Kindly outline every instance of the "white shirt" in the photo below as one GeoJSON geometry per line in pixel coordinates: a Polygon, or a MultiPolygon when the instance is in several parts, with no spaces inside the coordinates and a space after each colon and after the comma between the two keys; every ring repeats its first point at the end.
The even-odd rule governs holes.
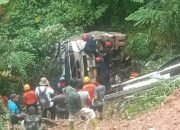
{"type": "Polygon", "coordinates": [[[81,99],[81,103],[83,107],[87,107],[88,106],[87,102],[90,97],[88,91],[78,91],[79,94],[81,99]]]}
{"type": "Polygon", "coordinates": [[[39,96],[39,92],[38,88],[40,88],[40,90],[42,93],[45,89],[47,87],[46,93],[47,97],[50,102],[50,106],[48,107],[52,107],[54,104],[54,103],[50,101],[52,100],[51,95],[54,94],[54,90],[51,88],[46,86],[39,86],[41,87],[36,87],[35,92],[37,96],[39,96]]]}

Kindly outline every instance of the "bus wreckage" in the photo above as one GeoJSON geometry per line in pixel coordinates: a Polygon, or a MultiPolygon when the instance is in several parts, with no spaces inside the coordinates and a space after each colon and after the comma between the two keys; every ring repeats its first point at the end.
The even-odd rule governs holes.
{"type": "Polygon", "coordinates": [[[92,82],[95,81],[96,77],[99,76],[102,78],[104,86],[105,85],[108,91],[109,89],[110,91],[111,85],[119,83],[125,81],[131,77],[137,77],[137,71],[133,70],[133,68],[130,56],[129,56],[125,53],[125,49],[127,45],[127,36],[124,34],[116,32],[105,32],[95,31],[72,37],[61,43],[61,55],[62,67],[63,73],[61,74],[60,81],[63,80],[67,82],[71,79],[75,78],[76,79],[82,79],[86,76],[89,76],[92,80],[92,82]]]}

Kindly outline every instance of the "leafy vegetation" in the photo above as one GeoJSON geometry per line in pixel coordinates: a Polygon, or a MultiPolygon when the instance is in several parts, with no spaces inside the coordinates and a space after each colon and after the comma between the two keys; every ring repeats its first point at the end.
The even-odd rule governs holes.
{"type": "Polygon", "coordinates": [[[165,0],[155,1],[157,0],[151,0],[153,1],[148,1],[148,2],[126,18],[127,21],[135,21],[134,26],[138,28],[144,32],[148,33],[149,39],[151,42],[148,43],[151,44],[154,42],[157,44],[156,49],[162,49],[163,47],[167,47],[171,48],[169,51],[172,51],[172,48],[173,45],[177,47],[178,51],[180,49],[179,46],[179,40],[178,36],[180,32],[178,28],[179,28],[180,25],[178,21],[180,20],[179,10],[180,2],[180,1],[176,0],[171,1],[165,0]]]}
{"type": "Polygon", "coordinates": [[[143,60],[145,60],[152,54],[153,50],[153,46],[154,45],[150,44],[150,39],[148,34],[144,33],[136,33],[138,34],[134,35],[134,39],[133,37],[131,43],[130,41],[130,46],[131,48],[130,49],[136,58],[143,60]]]}
{"type": "Polygon", "coordinates": [[[54,0],[15,0],[11,1],[5,0],[1,0],[0,7],[0,57],[1,61],[0,66],[0,85],[4,91],[4,87],[9,88],[17,88],[19,91],[19,87],[26,82],[31,82],[33,86],[41,76],[46,76],[55,83],[58,78],[60,71],[60,61],[57,57],[57,43],[58,43],[73,35],[93,30],[114,31],[118,31],[126,33],[129,35],[129,48],[131,56],[136,59],[139,60],[147,61],[150,56],[154,53],[161,53],[161,49],[166,47],[170,48],[168,54],[173,54],[174,49],[176,54],[178,54],[180,40],[179,37],[180,15],[179,10],[180,2],[177,0],[162,0],[158,1],[154,0],[110,0],[88,0],[84,1],[80,0],[60,0],[62,1],[54,0]]]}
{"type": "Polygon", "coordinates": [[[5,126],[6,122],[4,121],[7,121],[7,111],[1,98],[0,100],[0,130],[5,130],[5,126]]]}

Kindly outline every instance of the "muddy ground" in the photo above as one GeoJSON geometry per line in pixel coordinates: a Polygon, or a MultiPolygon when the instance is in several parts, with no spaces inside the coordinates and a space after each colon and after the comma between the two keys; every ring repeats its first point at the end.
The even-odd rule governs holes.
{"type": "MultiPolygon", "coordinates": [[[[101,121],[98,121],[101,128],[101,130],[180,130],[180,90],[176,90],[173,94],[168,97],[167,98],[163,104],[158,108],[154,110],[143,114],[139,116],[134,119],[128,120],[122,120],[115,118],[113,118],[105,117],[105,119],[101,121]]],[[[49,130],[67,130],[67,120],[60,120],[58,121],[55,122],[59,125],[51,128],[45,127],[49,130]]],[[[77,122],[76,125],[76,130],[84,130],[85,123],[77,122]]],[[[92,129],[88,126],[87,130],[92,130],[92,129]]]]}

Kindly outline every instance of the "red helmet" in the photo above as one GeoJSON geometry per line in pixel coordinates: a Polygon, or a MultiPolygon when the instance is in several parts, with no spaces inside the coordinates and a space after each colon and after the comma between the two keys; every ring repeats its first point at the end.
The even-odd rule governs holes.
{"type": "Polygon", "coordinates": [[[112,47],[113,44],[111,43],[113,42],[107,41],[105,43],[105,47],[112,47]]]}
{"type": "Polygon", "coordinates": [[[87,41],[89,37],[89,34],[86,33],[82,35],[82,40],[87,41]]]}
{"type": "Polygon", "coordinates": [[[104,60],[102,56],[97,56],[96,59],[97,64],[98,62],[102,62],[104,60]]]}

